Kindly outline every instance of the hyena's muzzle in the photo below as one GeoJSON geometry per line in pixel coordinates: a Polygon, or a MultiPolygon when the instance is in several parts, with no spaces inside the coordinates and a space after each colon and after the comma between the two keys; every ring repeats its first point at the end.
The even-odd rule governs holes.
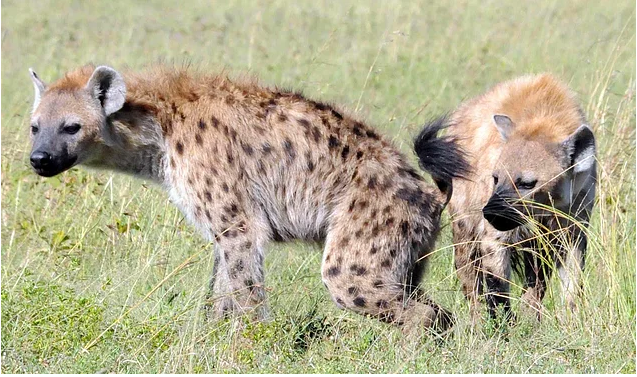
{"type": "Polygon", "coordinates": [[[502,185],[497,187],[486,205],[482,210],[484,218],[498,231],[509,231],[525,223],[524,207],[518,193],[513,189],[507,189],[502,185]]]}
{"type": "Polygon", "coordinates": [[[55,137],[55,129],[48,129],[43,127],[34,137],[32,151],[30,155],[30,163],[36,173],[41,176],[48,177],[54,176],[72,167],[77,162],[77,156],[73,154],[69,153],[69,148],[66,142],[55,137]]]}

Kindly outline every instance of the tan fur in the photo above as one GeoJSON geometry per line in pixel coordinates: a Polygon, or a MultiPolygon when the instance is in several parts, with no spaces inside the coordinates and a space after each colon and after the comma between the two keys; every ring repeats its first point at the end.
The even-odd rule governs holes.
{"type": "MultiPolygon", "coordinates": [[[[508,297],[509,283],[513,254],[518,253],[527,268],[524,300],[538,312],[545,288],[545,281],[549,273],[539,260],[542,253],[530,239],[536,234],[524,226],[505,232],[498,231],[485,220],[481,212],[494,192],[494,174],[500,173],[500,179],[511,181],[517,176],[532,175],[538,182],[533,192],[524,198],[555,207],[587,224],[594,196],[594,179],[587,183],[579,196],[574,192],[571,199],[563,188],[576,180],[565,161],[562,145],[585,121],[574,95],[565,85],[551,75],[544,75],[526,76],[499,84],[482,95],[461,104],[451,117],[450,134],[458,138],[460,144],[467,153],[473,172],[467,179],[454,181],[454,190],[449,209],[454,219],[453,234],[455,249],[455,262],[465,295],[470,300],[473,314],[477,314],[477,306],[484,289],[483,279],[487,277],[486,295],[508,297]],[[505,142],[495,125],[494,115],[507,115],[516,126],[505,142]]],[[[571,274],[578,275],[570,280],[567,296],[568,306],[573,306],[574,296],[579,286],[579,272],[583,266],[583,256],[575,262],[565,262],[573,255],[585,251],[585,235],[570,222],[553,215],[551,220],[537,218],[548,230],[566,233],[560,241],[557,236],[548,242],[564,252],[554,252],[547,258],[556,262],[561,269],[568,264],[571,274]]],[[[507,305],[509,300],[492,299],[507,305]]]]}
{"type": "Polygon", "coordinates": [[[139,73],[128,72],[123,75],[127,92],[124,106],[100,124],[98,116],[88,115],[84,108],[92,108],[82,93],[95,67],[89,66],[70,73],[48,87],[32,119],[35,124],[54,123],[64,115],[51,113],[54,103],[58,112],[73,112],[84,118],[83,131],[91,145],[82,147],[96,152],[79,162],[90,166],[113,169],[152,179],[162,185],[187,218],[209,239],[215,241],[215,257],[211,299],[215,315],[257,309],[260,318],[265,316],[263,262],[265,245],[271,240],[280,241],[292,239],[319,240],[325,243],[322,268],[323,281],[337,305],[390,322],[419,324],[429,327],[439,320],[448,323],[450,315],[416,291],[426,256],[432,250],[438,231],[440,214],[445,204],[445,195],[424,183],[397,149],[370,127],[338,111],[332,106],[309,100],[296,93],[259,87],[255,82],[236,82],[222,76],[209,76],[172,68],[158,67],[139,73]],[[68,96],[78,95],[79,103],[73,102],[68,96]]]}

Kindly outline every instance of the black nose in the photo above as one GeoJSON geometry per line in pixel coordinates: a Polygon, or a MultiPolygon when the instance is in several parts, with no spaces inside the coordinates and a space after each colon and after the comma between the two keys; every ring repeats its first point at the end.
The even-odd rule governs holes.
{"type": "Polygon", "coordinates": [[[509,231],[521,225],[524,221],[521,215],[507,200],[496,193],[491,198],[487,204],[482,210],[484,218],[495,228],[500,231],[509,231]]]}
{"type": "Polygon", "coordinates": [[[31,165],[35,168],[42,168],[48,166],[51,162],[51,155],[46,152],[42,151],[36,151],[31,154],[30,159],[31,165]]]}

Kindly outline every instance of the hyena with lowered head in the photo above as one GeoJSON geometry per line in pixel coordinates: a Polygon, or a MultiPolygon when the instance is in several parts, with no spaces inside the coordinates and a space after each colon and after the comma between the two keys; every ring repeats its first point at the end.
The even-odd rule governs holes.
{"type": "Polygon", "coordinates": [[[503,305],[507,316],[511,315],[510,309],[509,286],[512,268],[524,276],[523,308],[530,309],[540,318],[541,304],[551,272],[557,266],[567,305],[572,309],[579,292],[587,242],[585,231],[594,204],[596,177],[595,138],[572,92],[562,83],[549,74],[522,77],[499,84],[484,94],[462,104],[449,116],[442,117],[434,122],[449,125],[449,133],[467,154],[471,170],[466,180],[453,180],[454,190],[449,206],[452,217],[456,269],[475,320],[480,298],[484,293],[490,315],[495,316],[497,305],[503,305]]]}
{"type": "Polygon", "coordinates": [[[440,329],[451,325],[452,315],[426,298],[418,288],[427,254],[431,252],[438,233],[440,213],[449,201],[451,179],[462,174],[463,160],[452,139],[437,138],[437,129],[429,128],[421,143],[431,155],[420,164],[438,181],[440,189],[427,185],[396,148],[368,126],[338,111],[332,106],[307,99],[297,93],[263,88],[251,82],[235,82],[220,76],[209,76],[161,66],[139,73],[122,74],[107,66],[84,66],[47,86],[30,70],[35,89],[35,100],[31,122],[32,145],[31,163],[37,174],[50,177],[77,165],[116,170],[154,181],[167,190],[172,200],[205,237],[214,242],[214,270],[210,285],[210,311],[214,316],[251,311],[259,319],[266,317],[263,263],[266,243],[295,239],[323,241],[322,279],[336,305],[395,324],[415,324],[440,329]]]}

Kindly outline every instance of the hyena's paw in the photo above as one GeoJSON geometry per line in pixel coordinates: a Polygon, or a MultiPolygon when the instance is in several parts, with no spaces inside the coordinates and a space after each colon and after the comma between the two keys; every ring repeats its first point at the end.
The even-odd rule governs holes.
{"type": "Polygon", "coordinates": [[[538,321],[540,321],[543,315],[545,310],[534,288],[530,288],[522,295],[521,300],[520,311],[522,315],[527,318],[534,318],[538,321]]]}

